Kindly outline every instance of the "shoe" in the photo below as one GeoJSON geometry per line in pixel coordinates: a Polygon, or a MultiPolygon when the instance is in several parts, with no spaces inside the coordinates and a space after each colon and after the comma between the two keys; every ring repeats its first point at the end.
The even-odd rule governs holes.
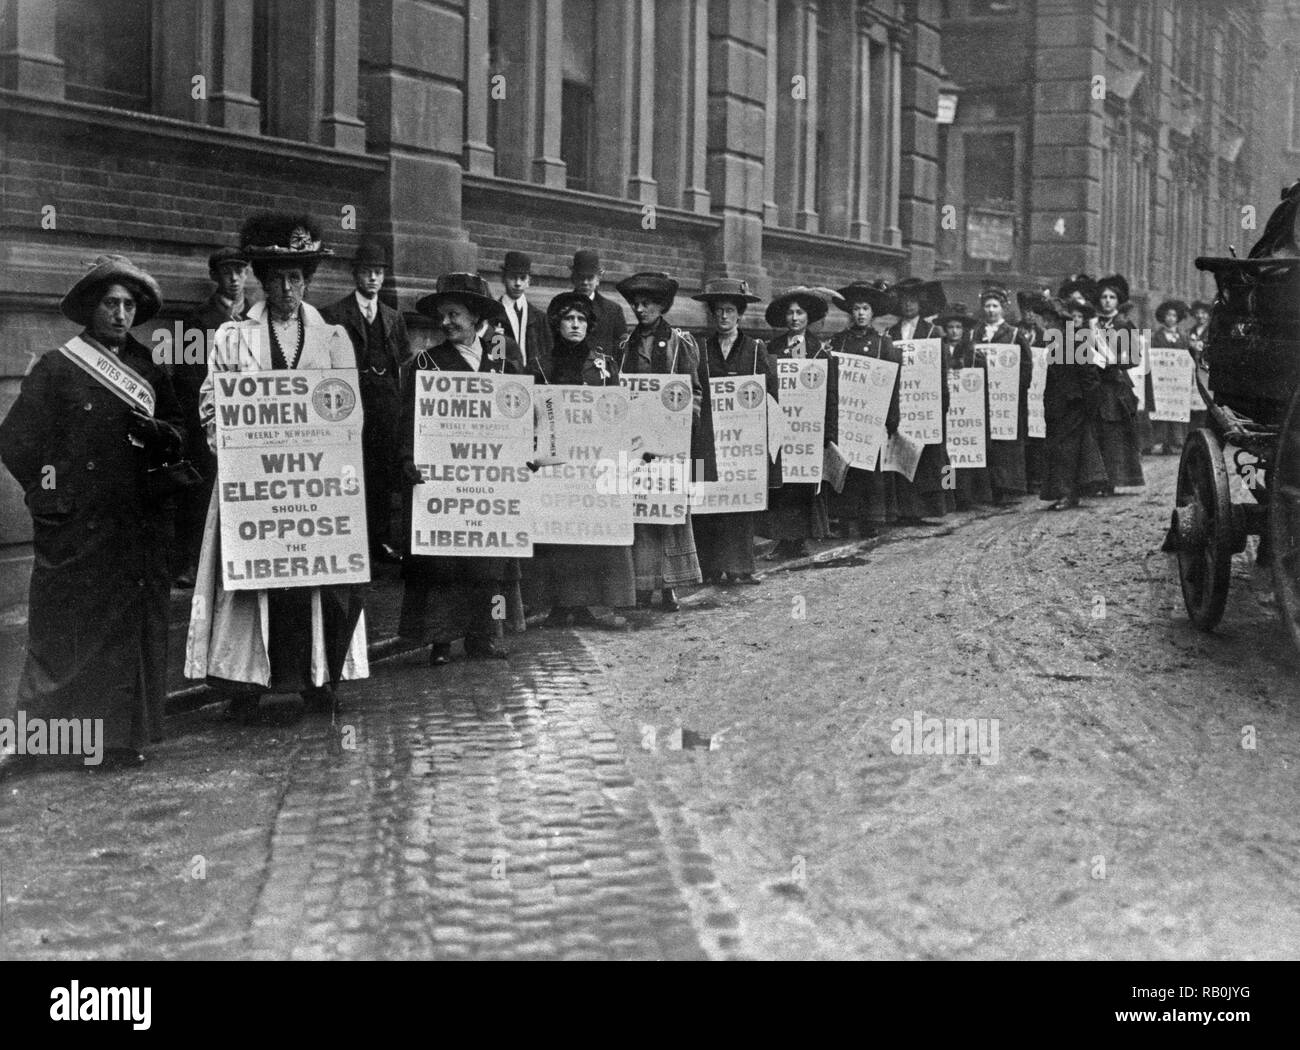
{"type": "Polygon", "coordinates": [[[751,573],[734,574],[730,578],[731,582],[735,584],[751,586],[758,586],[761,582],[751,573]]]}
{"type": "Polygon", "coordinates": [[[723,582],[724,573],[710,573],[702,575],[702,583],[706,585],[717,585],[723,582]]]}
{"type": "Polygon", "coordinates": [[[636,608],[641,609],[651,609],[653,593],[652,591],[636,591],[636,608]]]}
{"type": "Polygon", "coordinates": [[[328,684],[311,688],[301,691],[300,695],[304,702],[305,708],[308,713],[319,714],[332,714],[335,708],[336,696],[333,686],[328,684]]]}
{"type": "Polygon", "coordinates": [[[238,694],[231,698],[225,717],[229,720],[245,725],[252,725],[258,719],[260,704],[260,694],[238,694]]]}
{"type": "Polygon", "coordinates": [[[680,605],[672,588],[664,588],[662,592],[660,607],[663,611],[670,612],[676,612],[680,611],[680,605]]]}
{"type": "Polygon", "coordinates": [[[629,620],[613,612],[597,612],[589,607],[580,607],[573,614],[575,624],[609,630],[625,630],[629,625],[629,620]]]}
{"type": "Polygon", "coordinates": [[[491,639],[487,641],[473,644],[466,644],[466,657],[472,660],[507,659],[509,654],[507,650],[495,644],[491,639]]]}
{"type": "Polygon", "coordinates": [[[105,751],[101,763],[97,766],[88,768],[102,770],[114,770],[138,768],[144,764],[146,760],[144,754],[132,748],[110,748],[105,751]]]}
{"type": "Polygon", "coordinates": [[[443,666],[451,663],[450,650],[450,644],[444,643],[431,645],[428,663],[430,667],[443,666]]]}
{"type": "Polygon", "coordinates": [[[567,628],[571,620],[576,619],[576,611],[563,607],[554,607],[543,623],[543,627],[558,629],[567,628]]]}
{"type": "Polygon", "coordinates": [[[1046,509],[1049,511],[1058,511],[1077,508],[1080,504],[1078,497],[1068,497],[1059,499],[1051,503],[1046,509]]]}

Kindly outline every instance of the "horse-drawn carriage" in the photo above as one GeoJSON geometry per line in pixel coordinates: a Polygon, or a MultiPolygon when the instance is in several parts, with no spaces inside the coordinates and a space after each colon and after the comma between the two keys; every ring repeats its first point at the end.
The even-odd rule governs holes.
{"type": "Polygon", "coordinates": [[[1300,648],[1300,185],[1288,190],[1248,258],[1200,257],[1196,268],[1214,274],[1218,289],[1202,355],[1197,364],[1196,381],[1207,407],[1207,426],[1188,435],[1179,465],[1175,507],[1165,549],[1176,551],[1184,602],[1193,624],[1210,631],[1223,616],[1234,554],[1243,551],[1250,535],[1260,535],[1257,562],[1271,565],[1277,606],[1293,643],[1300,648]]]}

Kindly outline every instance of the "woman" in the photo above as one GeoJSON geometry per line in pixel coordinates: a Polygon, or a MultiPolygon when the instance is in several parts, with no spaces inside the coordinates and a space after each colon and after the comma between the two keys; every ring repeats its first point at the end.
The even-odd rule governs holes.
{"type": "MultiPolygon", "coordinates": [[[[1193,324],[1187,334],[1189,350],[1197,364],[1198,371],[1205,368],[1204,360],[1205,342],[1208,337],[1211,307],[1209,303],[1198,300],[1193,302],[1189,308],[1193,319],[1193,324]]],[[[1192,430],[1203,428],[1207,425],[1208,412],[1198,389],[1194,383],[1190,418],[1188,426],[1192,430]]]]}
{"type": "MultiPolygon", "coordinates": [[[[1107,478],[1096,436],[1097,412],[1101,370],[1087,359],[1087,347],[1072,343],[1063,334],[1052,343],[1055,350],[1049,357],[1044,395],[1044,411],[1046,422],[1046,471],[1039,498],[1050,503],[1048,510],[1058,511],[1079,506],[1081,495],[1105,486],[1107,478]]],[[[1095,311],[1090,304],[1072,301],[1057,303],[1054,308],[1058,325],[1070,320],[1074,332],[1090,332],[1095,311]]]]}
{"type": "MultiPolygon", "coordinates": [[[[405,498],[407,555],[403,562],[404,589],[398,635],[430,646],[429,666],[448,665],[453,641],[464,638],[465,655],[471,659],[505,659],[509,654],[495,642],[501,636],[507,593],[520,580],[517,561],[509,558],[414,555],[410,548],[410,517],[413,489],[409,487],[405,498]],[[501,615],[492,615],[495,604],[501,615]]],[[[418,371],[517,373],[523,370],[514,340],[483,340],[504,319],[500,303],[491,296],[486,282],[476,274],[454,273],[439,277],[435,291],[416,302],[417,311],[438,321],[445,339],[415,356],[403,379],[400,466],[403,477],[412,488],[424,480],[414,461],[414,419],[418,371]]]]}
{"type": "MultiPolygon", "coordinates": [[[[830,533],[825,500],[819,485],[786,483],[769,494],[769,506],[759,527],[759,532],[777,541],[774,551],[767,555],[768,559],[804,557],[808,554],[807,539],[822,539],[830,533]]],[[[769,328],[783,331],[767,348],[771,359],[826,359],[831,364],[829,345],[808,331],[808,326],[825,318],[829,308],[828,300],[804,285],[789,290],[771,302],[764,313],[769,328]]],[[[831,422],[834,412],[833,367],[828,367],[826,444],[831,442],[831,422]]]]}
{"type": "MultiPolygon", "coordinates": [[[[1180,349],[1191,353],[1188,338],[1177,326],[1187,317],[1188,309],[1181,300],[1171,299],[1161,303],[1154,312],[1160,327],[1152,334],[1151,345],[1152,349],[1169,348],[1180,349]]],[[[1188,431],[1188,422],[1150,420],[1151,441],[1143,441],[1143,448],[1148,446],[1162,454],[1171,454],[1180,452],[1188,431]]],[[[1146,414],[1148,418],[1155,403],[1153,383],[1148,362],[1145,371],[1146,414]]]]}
{"type": "MultiPolygon", "coordinates": [[[[599,545],[537,545],[533,561],[534,603],[551,609],[546,625],[560,628],[571,623],[613,629],[627,628],[629,621],[611,610],[634,606],[636,598],[632,547],[599,545]]],[[[535,373],[538,383],[580,386],[617,386],[620,380],[617,361],[591,342],[588,335],[596,319],[594,303],[585,293],[574,291],[558,294],[548,305],[547,317],[552,331],[549,371],[544,365],[535,373]]]]}
{"type": "MultiPolygon", "coordinates": [[[[359,587],[335,586],[229,591],[222,586],[219,567],[219,504],[214,490],[204,536],[187,643],[185,676],[241,685],[231,698],[230,716],[248,723],[256,718],[263,693],[298,693],[313,710],[332,710],[336,682],[369,676],[363,598],[359,587]]],[[[200,417],[213,450],[217,452],[213,375],[225,371],[356,369],[354,350],[345,328],[326,324],[318,311],[303,301],[320,260],[333,253],[321,247],[321,228],[308,217],[265,213],[247,220],[241,232],[241,246],[265,292],[265,301],[254,305],[244,321],[226,323],[216,332],[209,373],[200,390],[200,417]]]]}
{"type": "MultiPolygon", "coordinates": [[[[1026,345],[1032,349],[1039,348],[1046,350],[1045,324],[1054,317],[1050,288],[1043,287],[1024,292],[1017,292],[1017,304],[1020,315],[1017,327],[1026,345]]],[[[1045,438],[1029,436],[1027,430],[1024,437],[1026,485],[1029,492],[1037,492],[1041,488],[1044,476],[1045,438]]]]}
{"type": "MultiPolygon", "coordinates": [[[[715,330],[705,342],[705,353],[710,377],[763,375],[768,394],[775,398],[779,392],[776,366],[769,358],[763,343],[739,330],[739,323],[748,305],[759,301],[759,297],[750,293],[746,282],[727,277],[708,282],[702,293],[692,298],[706,305],[715,330]]],[[[724,576],[732,584],[756,585],[754,543],[758,513],[744,513],[699,515],[693,521],[703,579],[707,583],[721,582],[724,576]]],[[[769,466],[769,475],[774,475],[779,488],[779,468],[774,470],[769,466]]]]}
{"type": "MultiPolygon", "coordinates": [[[[872,283],[854,282],[836,292],[836,305],[850,315],[850,326],[834,335],[828,343],[832,353],[870,357],[895,363],[901,367],[901,355],[888,336],[882,335],[871,325],[875,315],[892,312],[893,300],[884,281],[872,283]]],[[[878,463],[871,468],[850,467],[841,492],[827,494],[828,514],[845,522],[855,522],[863,539],[879,536],[879,529],[897,520],[896,481],[907,481],[895,472],[884,471],[878,463]]],[[[828,400],[832,395],[837,399],[827,404],[827,440],[838,442],[838,363],[832,357],[831,370],[835,375],[828,381],[828,400]]],[[[896,374],[886,419],[887,435],[896,433],[900,420],[898,378],[896,374]]]]}
{"type": "MultiPolygon", "coordinates": [[[[990,432],[987,448],[989,479],[995,505],[1009,505],[1026,495],[1025,458],[1024,442],[1028,427],[1028,391],[1032,378],[1032,356],[1025,340],[1003,317],[1009,298],[1008,292],[998,287],[990,287],[982,291],[980,299],[982,322],[977,325],[972,338],[973,344],[1014,344],[1018,353],[1018,406],[1017,435],[1015,439],[993,438],[990,432]]],[[[987,362],[982,355],[977,355],[981,365],[987,370],[987,362]]]]}
{"type": "MultiPolygon", "coordinates": [[[[636,316],[639,324],[622,339],[619,349],[619,374],[676,373],[690,376],[693,390],[692,459],[705,444],[704,427],[708,428],[707,447],[712,448],[711,414],[706,415],[707,370],[695,341],[687,331],[671,327],[664,318],[674,302],[679,283],[662,272],[639,272],[616,285],[636,316]]],[[[703,581],[689,510],[683,524],[635,524],[633,554],[636,578],[637,607],[649,608],[654,591],[661,591],[661,608],[672,613],[679,610],[675,587],[703,581]]]]}
{"type": "Polygon", "coordinates": [[[1096,287],[1098,312],[1095,324],[1098,336],[1095,342],[1102,366],[1099,405],[1100,420],[1099,443],[1109,480],[1103,495],[1112,495],[1116,486],[1136,487],[1144,484],[1137,427],[1137,401],[1129,371],[1140,363],[1137,332],[1120,311],[1129,298],[1128,281],[1118,273],[1098,279],[1096,287]]]}
{"type": "MultiPolygon", "coordinates": [[[[983,366],[976,358],[970,333],[978,323],[963,304],[953,303],[936,320],[943,330],[942,352],[944,356],[946,380],[957,370],[983,366]]],[[[951,470],[955,508],[959,511],[972,509],[976,505],[993,505],[994,499],[987,468],[953,467],[951,470]]],[[[986,390],[985,456],[988,463],[987,414],[987,394],[986,390]]]]}

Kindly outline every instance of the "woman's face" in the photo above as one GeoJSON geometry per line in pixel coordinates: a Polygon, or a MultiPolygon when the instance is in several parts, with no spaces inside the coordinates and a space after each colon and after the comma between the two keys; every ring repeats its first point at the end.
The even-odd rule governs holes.
{"type": "Polygon", "coordinates": [[[661,302],[641,296],[637,296],[633,299],[632,308],[641,326],[648,328],[652,327],[657,323],[664,313],[664,306],[661,302]]]}
{"type": "Polygon", "coordinates": [[[586,336],[588,327],[587,316],[580,310],[575,308],[564,311],[559,317],[559,329],[561,337],[565,342],[572,344],[581,342],[586,336]]]}
{"type": "Polygon", "coordinates": [[[282,318],[290,316],[297,311],[302,302],[308,282],[300,266],[272,266],[266,276],[264,290],[269,310],[275,315],[282,318]]]}
{"type": "Polygon", "coordinates": [[[1001,322],[1003,317],[1003,305],[1000,299],[992,296],[984,298],[981,305],[985,320],[988,324],[997,324],[1001,322]]]}
{"type": "Polygon", "coordinates": [[[850,314],[853,326],[859,328],[865,328],[870,325],[874,316],[874,312],[870,303],[859,301],[851,303],[850,314]]]}
{"type": "Polygon", "coordinates": [[[1114,313],[1118,310],[1119,301],[1117,292],[1112,288],[1107,287],[1100,293],[1099,300],[1103,313],[1109,315],[1114,313]]]}
{"type": "Polygon", "coordinates": [[[808,314],[798,302],[788,305],[786,312],[786,323],[789,330],[795,333],[802,332],[808,325],[808,314]]]}
{"type": "Polygon", "coordinates": [[[1163,314],[1161,320],[1163,325],[1170,330],[1176,327],[1178,318],[1175,310],[1169,309],[1163,314]]]}
{"type": "Polygon", "coordinates": [[[720,302],[714,304],[711,309],[713,322],[719,334],[728,335],[735,331],[740,317],[740,313],[735,303],[729,302],[720,302]]]}
{"type": "Polygon", "coordinates": [[[964,326],[960,320],[950,320],[944,325],[945,333],[949,341],[954,342],[958,342],[963,338],[964,332],[964,326]]]}
{"type": "Polygon", "coordinates": [[[449,341],[458,345],[471,346],[477,334],[478,317],[470,311],[467,305],[456,300],[446,300],[438,308],[441,330],[449,341]]]}
{"type": "Polygon", "coordinates": [[[1198,326],[1207,325],[1210,318],[1209,311],[1202,309],[1195,310],[1194,318],[1198,326]]]}

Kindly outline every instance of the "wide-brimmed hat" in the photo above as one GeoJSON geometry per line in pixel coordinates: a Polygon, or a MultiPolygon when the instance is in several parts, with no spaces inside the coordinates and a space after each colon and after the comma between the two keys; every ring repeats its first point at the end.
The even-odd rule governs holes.
{"type": "Polygon", "coordinates": [[[997,299],[1001,303],[1004,308],[1009,305],[1010,299],[1010,295],[1007,289],[997,285],[987,285],[981,291],[979,297],[979,302],[981,307],[985,301],[991,298],[997,299]]]}
{"type": "Polygon", "coordinates": [[[892,286],[893,302],[890,312],[901,316],[901,303],[904,298],[913,298],[918,301],[921,316],[930,316],[945,308],[947,301],[941,281],[908,276],[892,286]]]}
{"type": "Polygon", "coordinates": [[[836,305],[846,312],[850,312],[855,302],[866,302],[871,306],[873,313],[879,315],[893,312],[895,299],[888,284],[883,279],[870,282],[856,281],[835,291],[838,298],[836,305]]]}
{"type": "Polygon", "coordinates": [[[978,321],[964,303],[955,302],[949,304],[933,321],[941,327],[946,326],[951,321],[959,321],[967,327],[973,327],[978,321]]]}
{"type": "Polygon", "coordinates": [[[60,309],[64,316],[76,323],[88,327],[96,304],[97,295],[106,284],[119,283],[129,287],[136,297],[136,309],[132,324],[137,326],[146,322],[158,314],[163,304],[160,287],[154,278],[121,255],[108,254],[97,257],[89,269],[74,285],[60,302],[60,309]]]}
{"type": "Polygon", "coordinates": [[[636,297],[648,298],[663,304],[665,311],[671,307],[678,290],[678,282],[665,273],[654,271],[642,271],[625,278],[615,286],[619,292],[630,305],[636,297]]]}
{"type": "Polygon", "coordinates": [[[582,249],[575,252],[571,266],[572,274],[577,277],[593,276],[603,272],[598,253],[593,250],[582,249]]]}
{"type": "Polygon", "coordinates": [[[502,273],[531,276],[531,258],[528,254],[518,251],[506,251],[502,266],[502,273]]]}
{"type": "Polygon", "coordinates": [[[1096,301],[1099,302],[1102,291],[1109,287],[1115,291],[1121,305],[1128,302],[1130,297],[1130,288],[1127,279],[1119,274],[1111,274],[1099,278],[1096,283],[1096,301]]]}
{"type": "Polygon", "coordinates": [[[1067,300],[1078,297],[1089,302],[1095,301],[1097,294],[1096,280],[1086,273],[1076,273],[1068,276],[1058,290],[1058,297],[1062,300],[1067,300]]]}
{"type": "Polygon", "coordinates": [[[505,321],[505,315],[501,304],[492,296],[485,280],[476,273],[454,272],[439,277],[436,284],[436,291],[420,298],[416,303],[416,310],[426,316],[437,319],[439,306],[449,300],[463,303],[482,320],[493,321],[505,321]]]}
{"type": "Polygon", "coordinates": [[[1212,312],[1212,304],[1202,300],[1194,300],[1189,307],[1189,312],[1193,314],[1200,310],[1208,312],[1212,312]]]}
{"type": "Polygon", "coordinates": [[[566,291],[558,294],[549,302],[547,309],[547,318],[554,325],[558,324],[560,317],[566,312],[572,309],[577,309],[583,313],[590,326],[596,318],[594,301],[584,293],[576,291],[566,291]]]}
{"type": "Polygon", "coordinates": [[[1082,302],[1076,299],[1058,299],[1052,305],[1058,318],[1064,319],[1074,312],[1082,312],[1087,320],[1097,316],[1097,308],[1092,302],[1082,302]]]}
{"type": "Polygon", "coordinates": [[[728,302],[734,303],[739,311],[743,311],[748,305],[761,301],[759,296],[752,294],[746,281],[733,278],[716,278],[707,282],[702,292],[691,298],[711,306],[717,303],[728,302]]]}
{"type": "Polygon", "coordinates": [[[285,262],[309,264],[334,255],[333,251],[322,246],[321,226],[308,216],[283,213],[262,213],[251,217],[245,221],[240,233],[240,247],[251,263],[285,262]]]}
{"type": "Polygon", "coordinates": [[[809,315],[809,324],[822,320],[829,310],[829,303],[825,297],[807,286],[795,286],[771,301],[765,311],[765,321],[771,329],[786,329],[785,313],[791,303],[798,303],[809,315]]]}
{"type": "Polygon", "coordinates": [[[1173,309],[1177,315],[1177,321],[1181,322],[1188,316],[1189,310],[1187,305],[1184,301],[1177,299],[1167,299],[1159,304],[1154,311],[1154,316],[1159,321],[1167,311],[1173,309]]]}
{"type": "Polygon", "coordinates": [[[1022,315],[1028,312],[1032,312],[1042,314],[1051,312],[1053,308],[1051,292],[1046,286],[1026,291],[1016,292],[1017,308],[1022,315]]]}
{"type": "Polygon", "coordinates": [[[209,271],[214,272],[222,265],[235,263],[247,265],[250,261],[246,253],[238,248],[227,246],[218,249],[210,254],[208,258],[209,271]]]}
{"type": "Polygon", "coordinates": [[[382,245],[372,242],[367,242],[358,247],[350,262],[351,267],[374,266],[387,268],[388,264],[387,252],[382,245]]]}

